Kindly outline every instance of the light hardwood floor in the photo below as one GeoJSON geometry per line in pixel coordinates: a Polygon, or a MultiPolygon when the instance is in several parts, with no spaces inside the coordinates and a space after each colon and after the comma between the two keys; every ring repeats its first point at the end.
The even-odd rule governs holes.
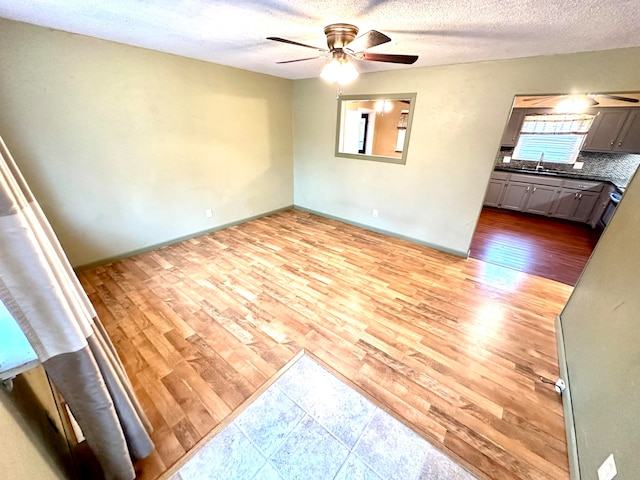
{"type": "Polygon", "coordinates": [[[439,448],[449,453],[481,477],[504,479],[568,479],[568,469],[562,405],[554,391],[539,381],[539,376],[558,377],[554,322],[572,290],[570,286],[475,260],[461,258],[297,210],[290,210],[103,266],[79,272],[79,276],[119,352],[142,403],[155,428],[156,452],[137,466],[140,478],[157,478],[303,348],[349,379],[439,448]]]}

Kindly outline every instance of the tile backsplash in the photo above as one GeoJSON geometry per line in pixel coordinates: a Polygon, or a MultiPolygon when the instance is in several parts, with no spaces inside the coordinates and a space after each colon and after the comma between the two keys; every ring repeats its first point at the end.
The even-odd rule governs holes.
{"type": "MultiPolygon", "coordinates": [[[[573,169],[573,165],[569,165],[554,163],[543,163],[544,167],[551,171],[570,174],[572,176],[594,178],[607,180],[622,188],[626,187],[640,164],[640,154],[587,152],[580,152],[577,161],[584,163],[583,168],[578,170],[573,169]]],[[[501,148],[496,158],[495,166],[504,169],[512,169],[517,170],[535,167],[536,162],[511,159],[511,163],[503,163],[503,157],[513,155],[513,148],[501,148]]]]}

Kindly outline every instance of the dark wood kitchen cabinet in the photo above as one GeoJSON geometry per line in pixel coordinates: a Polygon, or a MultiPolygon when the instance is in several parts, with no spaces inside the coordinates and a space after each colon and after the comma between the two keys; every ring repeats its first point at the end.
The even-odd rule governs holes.
{"type": "Polygon", "coordinates": [[[503,134],[501,145],[505,147],[513,147],[516,145],[517,141],[524,119],[525,114],[528,109],[513,109],[507,125],[505,130],[503,134]]]}
{"type": "Polygon", "coordinates": [[[596,111],[596,116],[583,145],[582,151],[610,152],[631,153],[640,153],[640,109],[634,108],[602,108],[596,111]]]}

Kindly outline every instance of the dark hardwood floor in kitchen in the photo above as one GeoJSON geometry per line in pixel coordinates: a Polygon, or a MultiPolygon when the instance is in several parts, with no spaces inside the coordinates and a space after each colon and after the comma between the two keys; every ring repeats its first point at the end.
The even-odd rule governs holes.
{"type": "Polygon", "coordinates": [[[483,479],[569,479],[562,403],[553,389],[539,381],[539,376],[558,377],[554,321],[573,289],[568,285],[472,259],[464,259],[418,245],[297,210],[289,210],[106,265],[80,271],[78,275],[116,347],[154,429],[155,452],[136,466],[140,479],[156,479],[231,413],[304,348],[369,394],[377,402],[483,479]]]}
{"type": "Polygon", "coordinates": [[[550,279],[574,286],[583,270],[602,232],[587,225],[520,213],[485,207],[482,211],[470,249],[470,257],[490,263],[550,279]]]}

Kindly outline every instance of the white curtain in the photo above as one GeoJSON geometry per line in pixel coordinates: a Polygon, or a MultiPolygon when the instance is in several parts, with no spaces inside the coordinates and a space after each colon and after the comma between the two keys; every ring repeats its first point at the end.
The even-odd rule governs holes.
{"type": "Polygon", "coordinates": [[[132,462],[150,454],[154,447],[150,437],[151,427],[136,398],[133,389],[115,350],[70,265],[53,231],[1,138],[0,139],[0,297],[27,337],[50,378],[65,399],[108,478],[128,480],[135,478],[132,462]]]}

